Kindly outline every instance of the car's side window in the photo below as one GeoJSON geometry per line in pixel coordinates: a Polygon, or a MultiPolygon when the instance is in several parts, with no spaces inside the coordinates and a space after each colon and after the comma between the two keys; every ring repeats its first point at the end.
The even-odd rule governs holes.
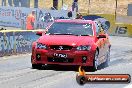
{"type": "Polygon", "coordinates": [[[100,24],[96,22],[95,24],[96,26],[96,35],[100,35],[99,34],[101,30],[101,25],[100,24]]]}

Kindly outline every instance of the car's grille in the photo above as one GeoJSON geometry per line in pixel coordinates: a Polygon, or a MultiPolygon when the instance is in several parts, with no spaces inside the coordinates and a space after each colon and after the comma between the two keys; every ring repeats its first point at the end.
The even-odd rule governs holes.
{"type": "Polygon", "coordinates": [[[65,45],[52,45],[51,44],[50,49],[55,50],[70,50],[74,47],[71,46],[65,45]]]}
{"type": "Polygon", "coordinates": [[[75,60],[74,59],[70,58],[54,58],[48,57],[48,62],[54,62],[67,63],[71,63],[75,60]]]}

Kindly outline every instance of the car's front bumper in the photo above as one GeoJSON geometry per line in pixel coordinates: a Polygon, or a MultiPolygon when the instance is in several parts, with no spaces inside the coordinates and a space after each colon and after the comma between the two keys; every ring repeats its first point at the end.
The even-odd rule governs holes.
{"type": "Polygon", "coordinates": [[[32,53],[31,60],[32,64],[51,64],[66,65],[74,65],[89,66],[93,66],[94,51],[65,51],[67,50],[63,51],[49,50],[36,49],[32,51],[32,53]],[[53,56],[56,54],[64,54],[68,56],[63,58],[53,56]]]}

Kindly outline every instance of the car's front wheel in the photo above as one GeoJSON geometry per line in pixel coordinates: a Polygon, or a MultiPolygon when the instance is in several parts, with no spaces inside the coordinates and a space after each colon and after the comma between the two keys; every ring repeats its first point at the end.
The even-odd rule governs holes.
{"type": "Polygon", "coordinates": [[[92,70],[95,71],[98,69],[99,61],[98,57],[99,53],[97,49],[94,56],[94,57],[92,70]]]}
{"type": "Polygon", "coordinates": [[[41,69],[42,67],[42,65],[40,64],[32,64],[32,69],[41,69]]]}
{"type": "Polygon", "coordinates": [[[105,59],[106,59],[105,64],[104,62],[105,67],[108,67],[110,62],[110,48],[107,52],[105,59]]]}

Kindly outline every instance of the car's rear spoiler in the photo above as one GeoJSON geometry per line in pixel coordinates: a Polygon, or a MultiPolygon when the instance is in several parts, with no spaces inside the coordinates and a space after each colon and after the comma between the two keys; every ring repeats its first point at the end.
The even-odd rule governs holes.
{"type": "Polygon", "coordinates": [[[106,19],[100,16],[94,15],[89,15],[87,16],[83,16],[83,19],[87,20],[91,20],[100,22],[102,27],[105,31],[109,31],[108,30],[110,27],[110,22],[106,19]]]}

